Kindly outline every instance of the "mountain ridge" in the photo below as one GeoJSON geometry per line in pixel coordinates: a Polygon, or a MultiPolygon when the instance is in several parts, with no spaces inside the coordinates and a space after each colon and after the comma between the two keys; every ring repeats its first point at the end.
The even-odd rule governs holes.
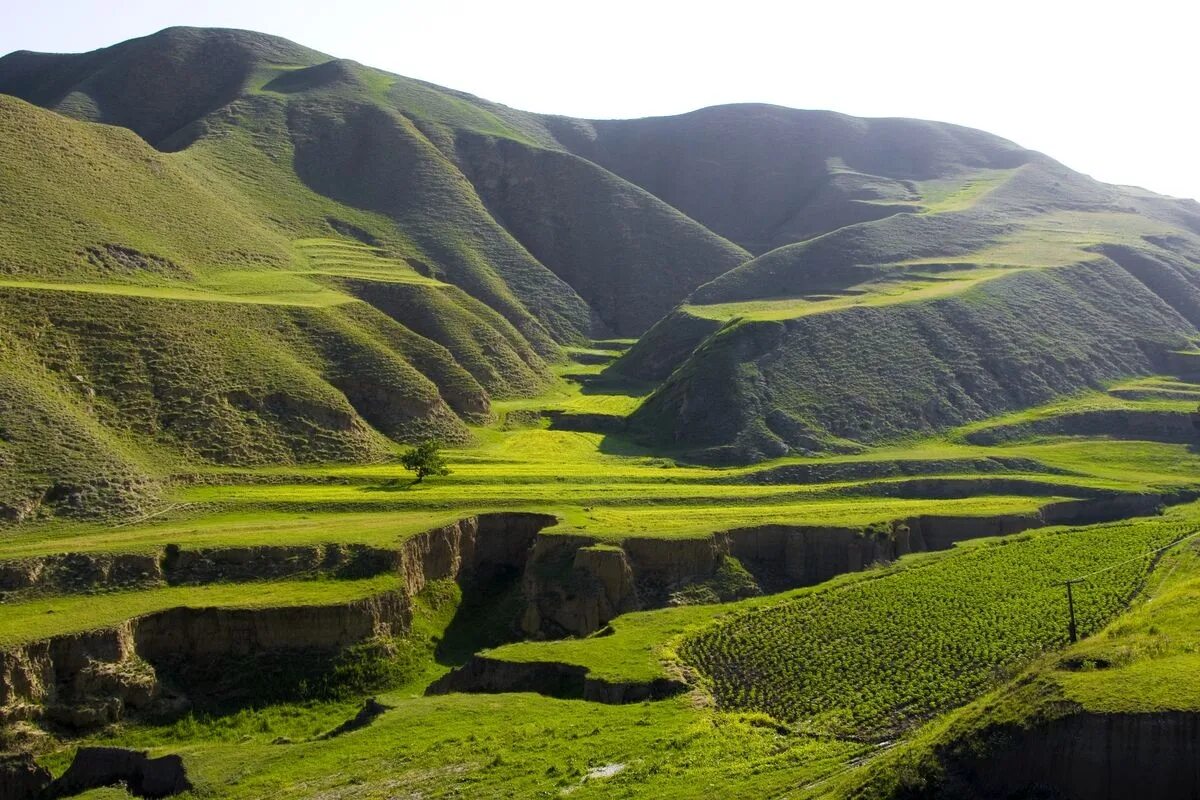
{"type": "MultiPolygon", "coordinates": [[[[74,409],[120,439],[128,427],[201,460],[378,458],[393,445],[433,435],[459,442],[495,419],[493,400],[532,397],[554,383],[554,365],[589,338],[640,339],[605,375],[658,386],[630,418],[627,437],[682,458],[739,463],[790,453],[837,451],[957,424],[1148,371],[1196,337],[1200,204],[1104,185],[998,136],[950,124],[900,118],[867,119],[749,102],[638,120],[584,120],[522,111],[250,31],[177,27],[85,54],[12,53],[0,59],[0,95],[10,131],[3,144],[10,206],[0,227],[2,288],[46,309],[40,322],[0,323],[0,329],[68,398],[95,392],[113,410],[74,409]],[[240,321],[242,342],[266,343],[281,382],[265,386],[248,363],[226,369],[211,396],[188,389],[198,375],[161,367],[171,356],[142,352],[145,374],[168,384],[149,405],[105,376],[118,353],[132,353],[129,330],[100,347],[79,332],[116,303],[149,325],[156,302],[215,302],[207,314],[240,321]],[[1032,384],[1023,384],[1027,348],[1048,347],[1034,322],[1044,312],[1064,318],[1058,334],[1081,346],[1064,362],[1049,351],[1032,384]],[[92,361],[56,361],[31,338],[44,328],[92,361]],[[229,435],[201,453],[189,444],[200,419],[219,420],[229,435]],[[949,313],[965,346],[931,348],[928,328],[946,327],[949,313]],[[296,449],[287,414],[299,414],[321,447],[296,449]],[[1113,295],[1132,307],[1122,328],[1102,322],[1113,295]],[[869,347],[847,348],[862,327],[895,332],[869,347]],[[888,365],[909,362],[931,367],[891,377],[888,365]],[[988,342],[1001,323],[1013,329],[1004,348],[988,342]],[[76,300],[54,309],[51,290],[74,292],[76,300]],[[245,437],[256,430],[276,445],[256,450],[245,437]],[[165,416],[156,404],[173,395],[181,404],[165,416]]],[[[21,509],[64,494],[57,468],[14,473],[6,504],[21,509]]],[[[200,360],[237,364],[214,338],[200,360]]],[[[20,447],[36,448],[48,434],[31,424],[20,447]]]]}

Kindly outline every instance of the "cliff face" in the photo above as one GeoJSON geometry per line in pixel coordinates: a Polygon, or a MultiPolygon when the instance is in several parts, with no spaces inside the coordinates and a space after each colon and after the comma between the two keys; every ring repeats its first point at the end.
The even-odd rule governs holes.
{"type": "Polygon", "coordinates": [[[763,591],[776,591],[818,584],[836,576],[893,561],[908,553],[942,550],[969,539],[1010,535],[1044,525],[1087,524],[1156,513],[1164,503],[1181,501],[1186,497],[1120,494],[1051,503],[1036,512],[980,517],[925,515],[865,528],[822,526],[769,525],[735,529],[696,539],[626,538],[619,547],[598,545],[589,537],[558,535],[538,536],[525,566],[523,584],[528,606],[521,620],[521,632],[535,639],[590,635],[622,613],[686,602],[702,587],[716,587],[716,592],[739,591],[725,600],[763,591]],[[735,560],[753,584],[748,587],[725,587],[721,577],[730,560],[735,560]]]}
{"type": "Polygon", "coordinates": [[[573,635],[585,635],[599,629],[613,617],[641,608],[627,549],[597,546],[587,537],[543,536],[538,538],[529,554],[522,580],[527,607],[519,623],[524,635],[540,638],[556,638],[573,635]]]}
{"type": "Polygon", "coordinates": [[[556,520],[552,516],[540,514],[500,513],[474,516],[412,536],[395,548],[336,543],[299,546],[272,545],[186,549],[172,544],[149,553],[69,553],[0,561],[0,597],[37,593],[61,594],[125,588],[279,579],[304,575],[337,578],[363,578],[395,572],[403,574],[410,595],[418,593],[429,579],[455,578],[481,570],[486,571],[521,569],[536,533],[556,520]]]}
{"type": "Polygon", "coordinates": [[[160,699],[161,689],[154,671],[137,656],[133,621],[111,629],[57,637],[13,648],[0,654],[0,723],[39,718],[79,728],[105,724],[122,717],[130,709],[149,709],[160,699]]]}
{"type": "Polygon", "coordinates": [[[0,724],[23,719],[44,719],[78,729],[114,722],[133,712],[168,712],[186,706],[187,700],[163,687],[158,673],[162,667],[183,662],[195,664],[226,657],[285,652],[335,651],[372,638],[392,636],[406,631],[412,618],[408,597],[401,593],[387,593],[340,605],[258,609],[176,608],[133,619],[111,629],[56,637],[19,646],[0,653],[0,724]]]}
{"type": "Polygon", "coordinates": [[[921,796],[970,800],[1000,797],[1051,797],[1066,800],[1123,800],[1130,797],[1151,800],[1200,797],[1200,765],[1194,757],[1200,744],[1200,715],[1178,712],[1137,714],[1073,714],[1026,729],[1005,728],[987,733],[992,745],[982,754],[953,760],[947,766],[945,782],[921,796]]]}
{"type": "Polygon", "coordinates": [[[158,555],[69,554],[6,564],[5,586],[44,591],[122,586],[128,578],[137,583],[242,580],[307,572],[361,576],[398,570],[405,589],[338,605],[248,609],[174,608],[132,619],[110,629],[60,636],[13,647],[0,653],[0,724],[26,719],[43,719],[79,729],[117,721],[131,712],[169,712],[187,706],[187,699],[166,689],[159,678],[162,669],[184,664],[194,668],[232,657],[287,653],[335,653],[356,643],[404,634],[411,624],[411,598],[434,579],[486,580],[497,574],[514,574],[523,567],[536,533],[555,518],[536,514],[492,514],[469,518],[413,536],[394,551],[369,548],[271,547],[189,551],[168,548],[158,555]]]}

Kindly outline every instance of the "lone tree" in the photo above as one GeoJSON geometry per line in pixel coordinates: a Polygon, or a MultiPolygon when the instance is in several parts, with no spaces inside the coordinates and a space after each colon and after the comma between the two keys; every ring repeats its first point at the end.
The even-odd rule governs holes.
{"type": "Polygon", "coordinates": [[[402,455],[400,462],[403,467],[416,473],[417,477],[413,484],[419,483],[426,477],[430,475],[447,475],[451,472],[440,452],[440,444],[436,441],[430,440],[417,445],[402,455]]]}

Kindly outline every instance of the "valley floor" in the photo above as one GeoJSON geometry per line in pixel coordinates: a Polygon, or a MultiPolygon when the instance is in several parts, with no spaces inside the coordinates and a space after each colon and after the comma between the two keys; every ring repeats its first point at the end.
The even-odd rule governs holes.
{"type": "MultiPolygon", "coordinates": [[[[119,746],[181,756],[195,797],[631,797],[896,796],[918,785],[933,796],[960,770],[953,744],[1003,724],[1055,716],[1194,712],[1195,622],[1188,610],[1200,575],[1200,453],[1192,420],[1200,386],[1169,376],[1138,380],[922,440],[841,456],[783,459],[741,468],[699,468],[639,450],[614,433],[641,395],[601,381],[600,366],[628,343],[604,341],[578,353],[551,391],[538,399],[496,403],[500,419],[448,454],[452,474],[416,484],[394,460],[367,466],[180,469],[169,504],[144,519],[119,524],[43,522],[0,534],[0,710],[6,746],[31,752],[53,775],[63,774],[80,746],[119,746]],[[387,708],[359,729],[329,735],[373,696],[387,708]],[[1080,578],[1073,595],[1082,642],[1068,647],[1064,580],[1080,578]]],[[[125,789],[109,787],[82,796],[122,797],[125,789]]]]}

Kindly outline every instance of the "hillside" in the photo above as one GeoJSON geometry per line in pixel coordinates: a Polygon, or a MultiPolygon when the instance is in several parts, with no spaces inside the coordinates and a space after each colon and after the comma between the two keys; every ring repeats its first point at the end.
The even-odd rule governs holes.
{"type": "Polygon", "coordinates": [[[0,282],[24,313],[5,318],[5,335],[44,370],[43,384],[63,399],[45,403],[40,423],[18,424],[30,402],[11,400],[8,446],[21,463],[80,413],[104,441],[86,463],[109,463],[99,450],[127,453],[116,473],[81,479],[56,460],[4,469],[6,515],[20,519],[39,509],[78,512],[137,507],[151,489],[161,455],[136,455],[163,443],[187,457],[236,464],[276,461],[379,458],[389,450],[383,435],[404,442],[430,436],[461,442],[468,424],[488,421],[492,399],[536,394],[549,383],[548,363],[590,331],[638,334],[698,284],[745,260],[746,254],[639,189],[578,158],[536,145],[537,121],[517,115],[517,126],[451,93],[315,53],[282,40],[249,32],[175,29],[80,56],[15,53],[0,60],[0,89],[73,117],[131,129],[74,122],[3,96],[4,213],[0,225],[0,282]],[[578,197],[546,224],[529,216],[540,208],[530,191],[578,197]],[[687,256],[662,271],[648,269],[678,251],[687,256]],[[125,473],[138,474],[139,498],[127,495],[125,473]],[[239,338],[195,336],[202,330],[239,332],[239,338]],[[67,506],[55,499],[69,494],[88,500],[67,506]],[[530,243],[528,251],[497,219],[530,243]],[[504,160],[487,155],[504,146],[504,160]]]}
{"type": "Polygon", "coordinates": [[[1045,401],[1123,377],[1160,371],[1196,339],[1200,206],[1109,188],[1040,158],[1015,170],[961,179],[957,187],[926,186],[922,211],[850,226],[761,255],[696,290],[685,305],[658,324],[616,368],[628,376],[664,382],[631,421],[647,441],[703,459],[725,462],[850,447],[930,432],[1045,401]]]}
{"type": "MultiPolygon", "coordinates": [[[[441,389],[441,401],[466,422],[487,418],[488,397],[527,395],[547,384],[544,365],[588,336],[644,337],[611,374],[661,385],[631,420],[630,432],[644,444],[704,461],[741,462],[793,452],[837,451],[984,418],[1122,377],[1161,371],[1171,351],[1188,350],[1200,310],[1194,267],[1200,248],[1200,206],[1097,183],[1038,154],[983,132],[932,122],[854,117],[757,105],[715,107],[675,117],[625,121],[589,121],[529,114],[250,32],[175,28],[81,56],[17,52],[0,59],[0,90],[76,118],[127,127],[150,145],[21,110],[24,140],[5,141],[14,161],[44,136],[78,143],[7,177],[13,211],[1,266],[12,280],[147,285],[262,297],[286,285],[289,296],[334,307],[359,298],[450,354],[457,364],[385,345],[441,389]],[[110,146],[153,167],[105,162],[110,146]],[[109,203],[137,185],[140,207],[109,203]],[[86,166],[78,156],[95,151],[103,161],[86,166]],[[61,187],[90,185],[83,198],[61,187]]],[[[384,423],[383,432],[402,441],[434,428],[384,423]]]]}
{"type": "Polygon", "coordinates": [[[1099,183],[1015,143],[950,124],[739,104],[644,120],[582,120],[528,113],[245,30],[174,28],[87,54],[10,53],[0,65],[0,797],[361,798],[388,797],[796,797],[827,798],[1200,796],[1195,604],[1200,588],[1200,204],[1099,183]],[[447,470],[417,480],[401,456],[434,439],[447,470]]]}

